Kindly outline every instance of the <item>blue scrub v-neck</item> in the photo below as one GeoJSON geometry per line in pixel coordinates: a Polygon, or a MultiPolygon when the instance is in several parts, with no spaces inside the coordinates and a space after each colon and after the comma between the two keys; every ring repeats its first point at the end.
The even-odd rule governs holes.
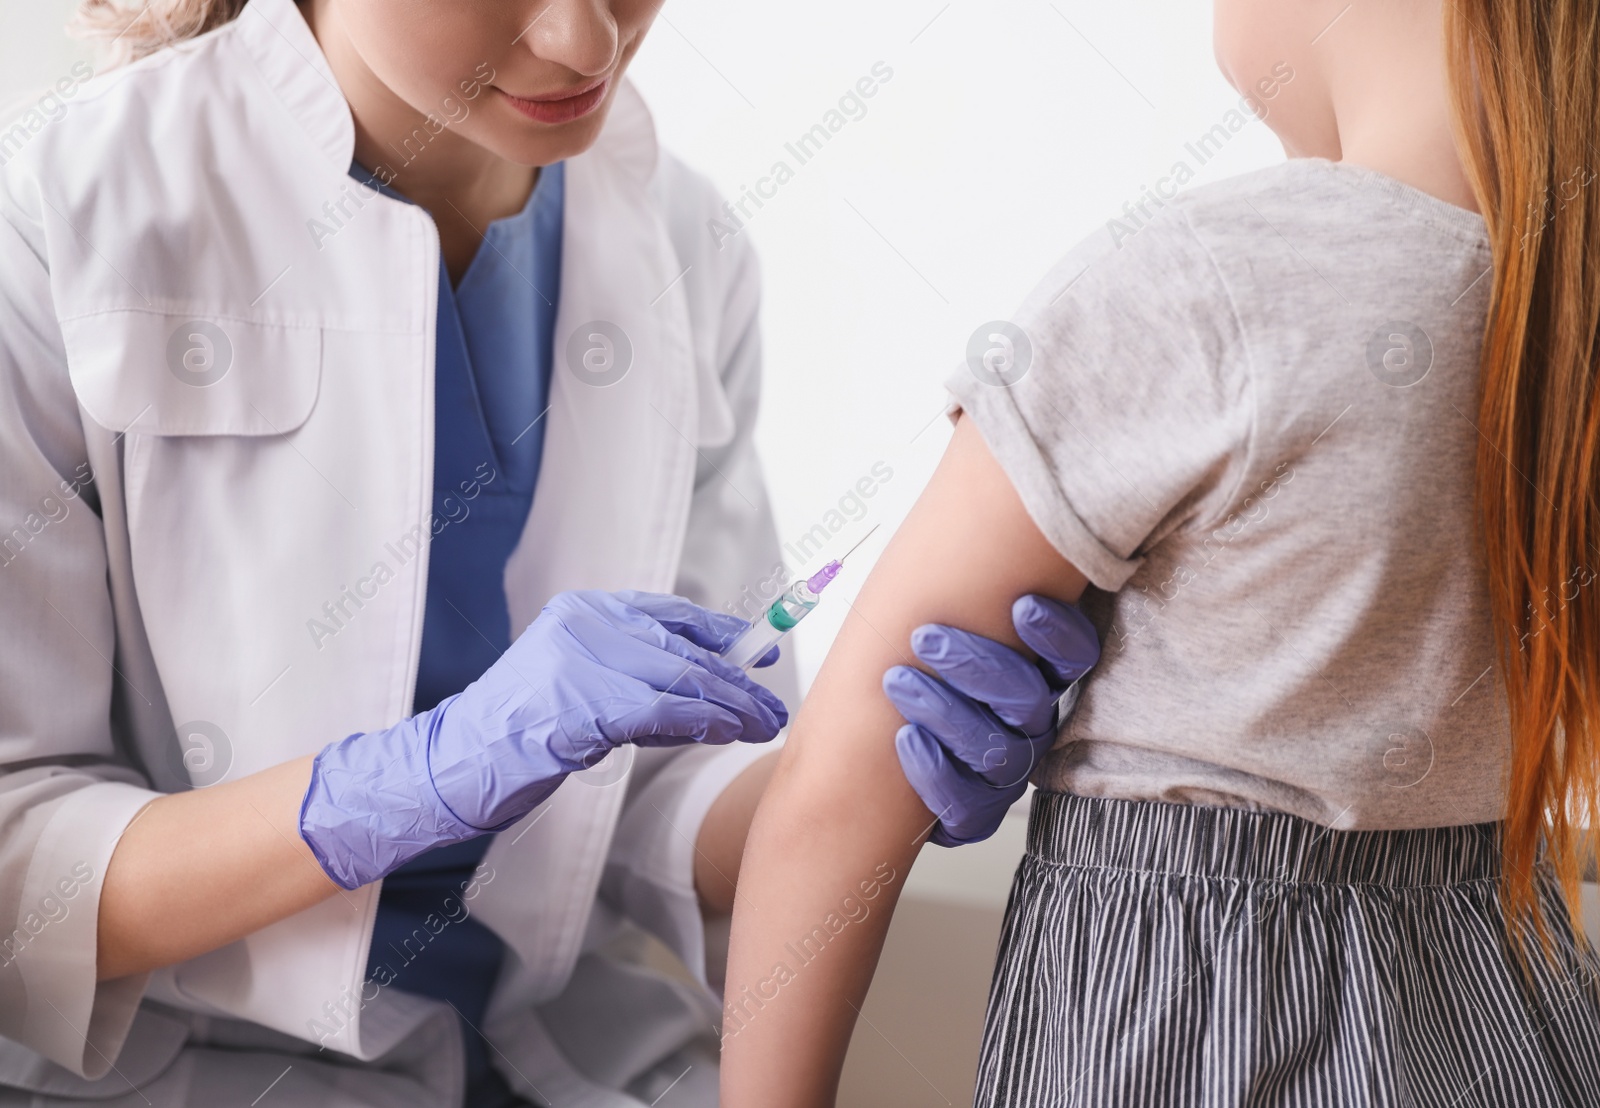
{"type": "MultiPolygon", "coordinates": [[[[425,614],[413,712],[426,711],[476,680],[509,646],[513,636],[504,588],[504,568],[524,529],[539,471],[553,355],[553,334],[559,293],[564,205],[564,166],[545,166],[522,212],[489,224],[476,255],[454,289],[441,257],[436,325],[434,491],[425,614]]],[[[486,836],[424,853],[384,879],[367,966],[368,981],[450,1002],[470,1026],[461,1028],[467,1057],[467,1108],[492,1108],[517,1102],[490,1068],[485,1044],[478,1031],[506,949],[499,938],[470,914],[471,903],[461,899],[494,836],[486,836]]],[[[406,200],[354,165],[351,175],[397,199],[406,200]]]]}
{"type": "Polygon", "coordinates": [[[519,540],[529,511],[542,452],[559,278],[564,167],[559,164],[541,170],[539,182],[522,213],[491,224],[458,287],[452,291],[441,262],[437,333],[433,532],[422,650],[413,710],[424,711],[464,688],[484,672],[511,643],[512,631],[503,588],[504,565],[519,540]]]}

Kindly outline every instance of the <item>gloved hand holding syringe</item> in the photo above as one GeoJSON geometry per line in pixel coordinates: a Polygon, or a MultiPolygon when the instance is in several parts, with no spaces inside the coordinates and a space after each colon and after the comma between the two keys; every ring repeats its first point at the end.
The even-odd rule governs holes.
{"type": "Polygon", "coordinates": [[[765,657],[777,643],[817,606],[821,593],[841,571],[843,562],[878,529],[877,524],[840,558],[831,561],[810,577],[797,580],[779,595],[760,617],[723,653],[723,657],[741,669],[748,670],[765,657]]]}

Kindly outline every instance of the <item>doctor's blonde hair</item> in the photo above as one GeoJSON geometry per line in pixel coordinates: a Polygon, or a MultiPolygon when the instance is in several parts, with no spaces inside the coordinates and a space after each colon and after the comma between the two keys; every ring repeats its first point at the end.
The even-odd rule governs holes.
{"type": "Polygon", "coordinates": [[[102,60],[102,68],[109,68],[142,58],[174,43],[200,35],[237,18],[244,6],[244,0],[84,0],[69,27],[75,35],[102,43],[106,55],[102,60]]]}

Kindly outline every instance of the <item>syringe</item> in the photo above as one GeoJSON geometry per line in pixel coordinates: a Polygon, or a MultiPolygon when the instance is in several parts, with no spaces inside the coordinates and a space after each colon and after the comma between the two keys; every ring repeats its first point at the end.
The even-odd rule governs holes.
{"type": "Polygon", "coordinates": [[[831,561],[809,578],[797,580],[777,598],[743,635],[724,652],[723,657],[741,669],[749,670],[817,606],[821,593],[841,571],[843,561],[878,529],[876,525],[867,534],[838,559],[831,561]]]}

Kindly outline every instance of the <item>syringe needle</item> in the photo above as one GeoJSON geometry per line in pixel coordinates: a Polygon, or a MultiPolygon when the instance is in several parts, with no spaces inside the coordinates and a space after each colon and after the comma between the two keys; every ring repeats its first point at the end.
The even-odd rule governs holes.
{"type": "Polygon", "coordinates": [[[841,563],[870,538],[881,525],[881,523],[876,525],[871,529],[854,545],[835,561],[841,563]]]}

